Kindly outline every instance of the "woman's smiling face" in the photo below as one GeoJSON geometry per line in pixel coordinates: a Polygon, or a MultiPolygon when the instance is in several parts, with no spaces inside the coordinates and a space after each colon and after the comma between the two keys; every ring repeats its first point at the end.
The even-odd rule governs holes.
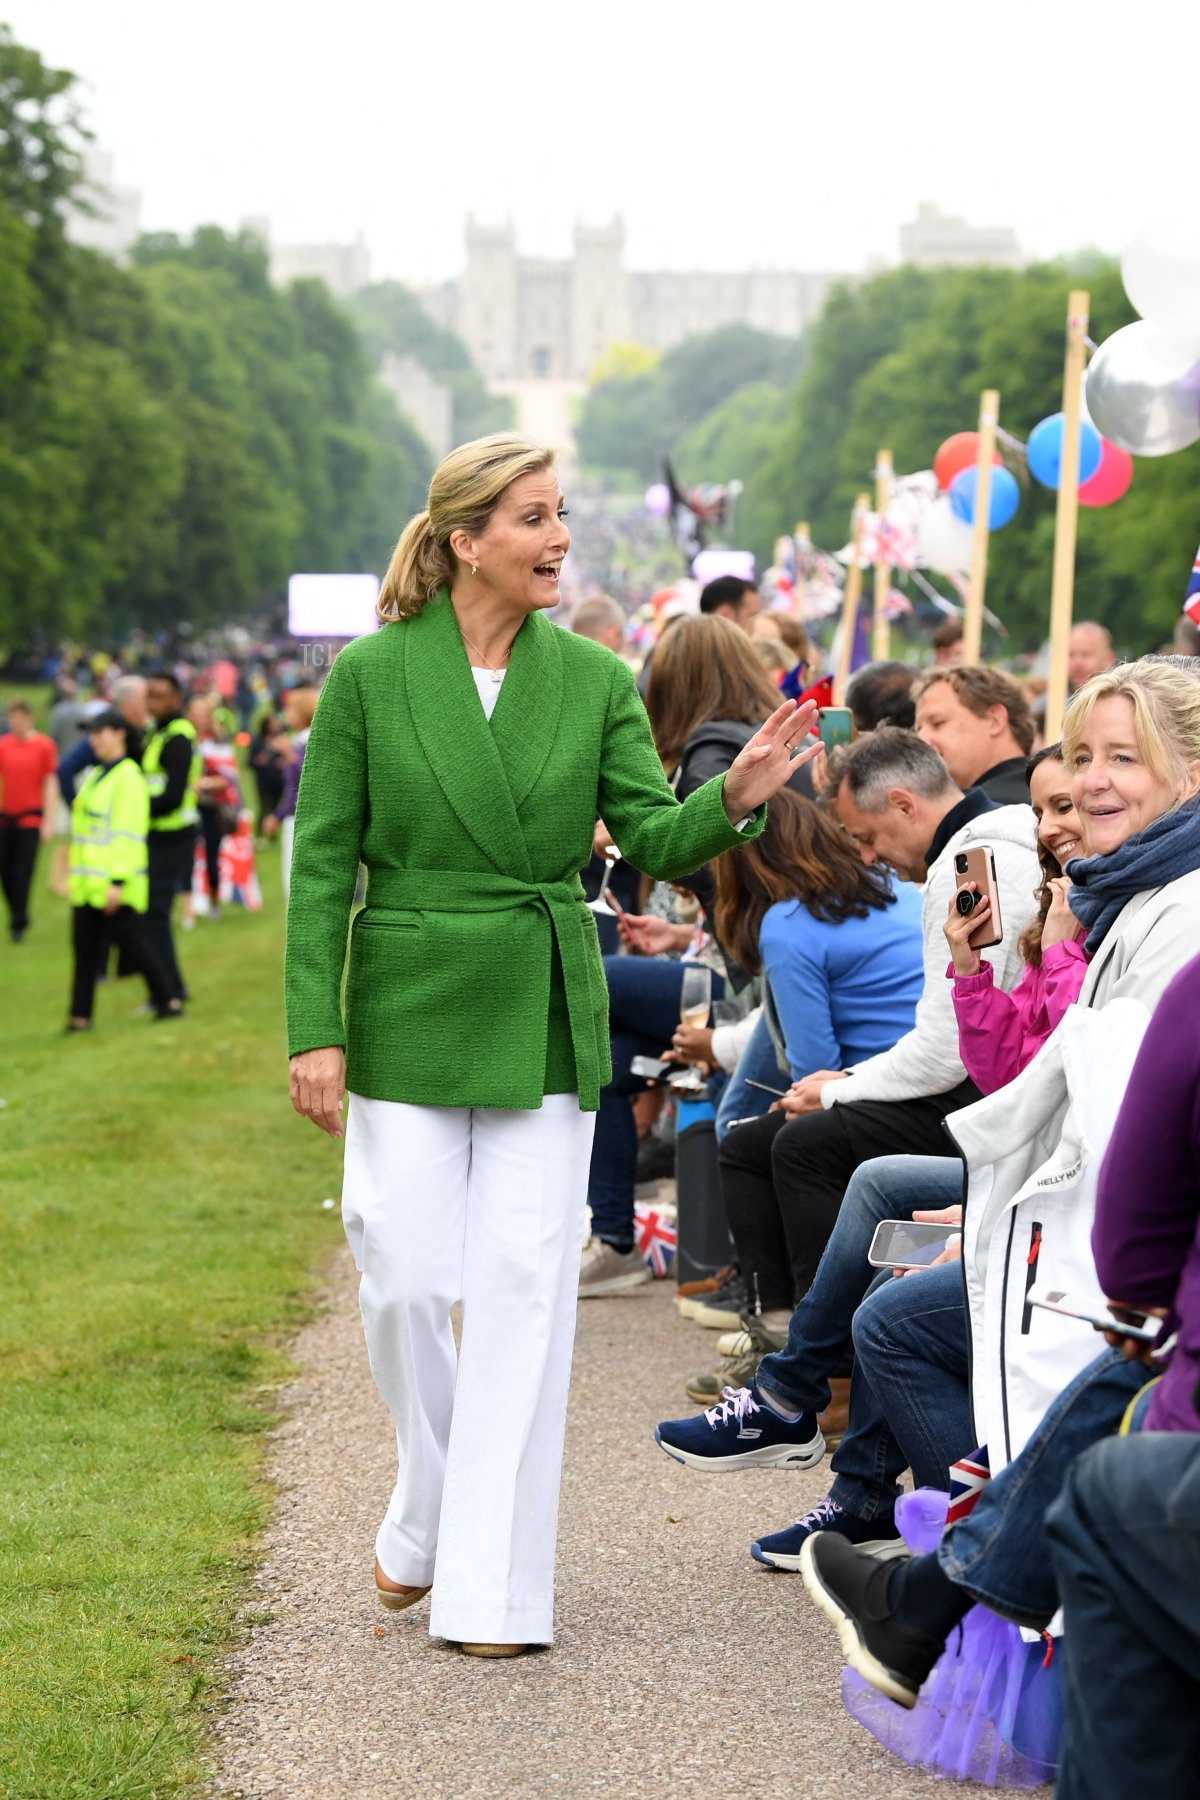
{"type": "Polygon", "coordinates": [[[1110,694],[1096,702],[1075,747],[1071,770],[1071,791],[1090,855],[1108,854],[1175,806],[1194,786],[1180,785],[1156,773],[1146,764],[1138,744],[1133,703],[1126,695],[1110,694]]]}
{"type": "Polygon", "coordinates": [[[1030,786],[1030,798],[1037,822],[1037,835],[1040,842],[1063,867],[1070,858],[1086,854],[1081,825],[1071,793],[1071,777],[1062,761],[1048,757],[1033,770],[1030,786]]]}
{"type": "Polygon", "coordinates": [[[518,478],[504,490],[484,531],[472,536],[462,534],[463,544],[450,540],[459,558],[478,567],[478,576],[471,580],[472,599],[488,595],[528,612],[554,607],[559,601],[559,570],[572,540],[565,523],[567,513],[555,471],[548,467],[518,478]]]}

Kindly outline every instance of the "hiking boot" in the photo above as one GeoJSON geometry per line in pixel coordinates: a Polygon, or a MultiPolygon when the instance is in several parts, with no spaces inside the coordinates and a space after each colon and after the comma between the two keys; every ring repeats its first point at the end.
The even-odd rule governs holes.
{"type": "Polygon", "coordinates": [[[850,1544],[845,1537],[828,1531],[810,1534],[801,1551],[800,1570],[808,1593],[836,1629],[842,1651],[849,1665],[878,1691],[909,1710],[915,1705],[921,1687],[943,1652],[944,1642],[898,1622],[888,1597],[893,1568],[850,1544]]]}
{"type": "Polygon", "coordinates": [[[676,1301],[682,1311],[682,1302],[698,1297],[710,1295],[726,1285],[738,1273],[734,1265],[727,1265],[716,1272],[713,1276],[678,1284],[676,1295],[676,1301]]]}
{"type": "Polygon", "coordinates": [[[592,1236],[585,1245],[581,1260],[578,1293],[580,1299],[616,1295],[631,1291],[652,1280],[651,1272],[635,1247],[623,1253],[601,1239],[592,1236]]]}
{"type": "Polygon", "coordinates": [[[786,1345],[791,1313],[781,1310],[776,1312],[750,1315],[739,1330],[724,1333],[717,1341],[717,1353],[723,1357],[743,1355],[758,1343],[764,1356],[781,1349],[786,1345]],[[751,1318],[757,1326],[757,1334],[752,1337],[750,1327],[751,1318]]]}
{"type": "Polygon", "coordinates": [[[727,1386],[719,1402],[697,1417],[663,1422],[655,1429],[655,1440],[670,1457],[687,1466],[716,1471],[758,1466],[808,1468],[819,1462],[824,1452],[823,1440],[812,1415],[803,1415],[795,1422],[786,1422],[760,1401],[753,1382],[739,1389],[727,1386]]]}
{"type": "Polygon", "coordinates": [[[834,1535],[878,1558],[889,1558],[905,1553],[905,1546],[891,1514],[868,1522],[861,1520],[845,1511],[838,1503],[827,1497],[785,1530],[763,1537],[752,1544],[750,1553],[755,1560],[780,1570],[795,1571],[800,1568],[803,1545],[815,1534],[834,1535]]]}

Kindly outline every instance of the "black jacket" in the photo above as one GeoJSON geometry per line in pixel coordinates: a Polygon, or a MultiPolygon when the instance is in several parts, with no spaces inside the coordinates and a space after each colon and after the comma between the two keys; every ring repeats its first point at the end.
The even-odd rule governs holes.
{"type": "Polygon", "coordinates": [[[1028,804],[1030,800],[1029,786],[1025,778],[1026,757],[1020,756],[1004,760],[986,772],[973,786],[983,791],[998,805],[1028,804]]]}

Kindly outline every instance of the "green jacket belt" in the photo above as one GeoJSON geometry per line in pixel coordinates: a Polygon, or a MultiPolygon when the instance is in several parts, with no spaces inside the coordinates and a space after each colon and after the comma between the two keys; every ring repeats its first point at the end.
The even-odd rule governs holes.
{"type": "Polygon", "coordinates": [[[631,673],[613,653],[531,614],[519,630],[490,723],[483,711],[452,607],[444,592],[416,617],[355,640],[339,653],[325,681],[306,750],[296,812],[286,970],[289,1053],[344,1044],[350,1092],[384,1100],[451,1107],[537,1108],[546,1093],[577,1092],[582,1108],[594,1110],[610,1073],[607,987],[596,931],[576,873],[588,862],[595,819],[600,815],[631,866],[659,879],[674,880],[756,832],[737,834],[724,814],[722,775],[679,803],[666,781],[631,673]],[[360,861],[368,871],[367,903],[347,933],[360,861]]]}

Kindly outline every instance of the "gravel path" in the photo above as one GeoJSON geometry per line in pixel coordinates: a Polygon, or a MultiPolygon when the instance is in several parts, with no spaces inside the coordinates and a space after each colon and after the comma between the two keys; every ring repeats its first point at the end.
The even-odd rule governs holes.
{"type": "Polygon", "coordinates": [[[395,1616],[378,1609],[372,1591],[372,1543],[394,1475],[392,1428],[370,1382],[357,1313],[353,1264],[344,1250],[332,1270],[328,1307],[297,1341],[300,1376],[287,1395],[289,1418],[276,1436],[272,1471],[280,1498],[254,1605],[266,1618],[231,1665],[231,1701],[219,1723],[217,1794],[255,1800],[404,1800],[411,1796],[692,1796],[736,1800],[859,1800],[982,1792],[916,1775],[891,1758],[842,1711],[836,1641],[794,1576],[766,1571],[746,1554],[753,1536],[787,1523],[826,1492],[827,1469],[704,1476],[680,1467],[656,1449],[650,1433],[659,1418],[688,1411],[680,1382],[710,1362],[715,1336],[679,1319],[669,1282],[580,1307],[564,1475],[555,1648],[508,1663],[475,1662],[428,1636],[428,1605],[395,1616]]]}

